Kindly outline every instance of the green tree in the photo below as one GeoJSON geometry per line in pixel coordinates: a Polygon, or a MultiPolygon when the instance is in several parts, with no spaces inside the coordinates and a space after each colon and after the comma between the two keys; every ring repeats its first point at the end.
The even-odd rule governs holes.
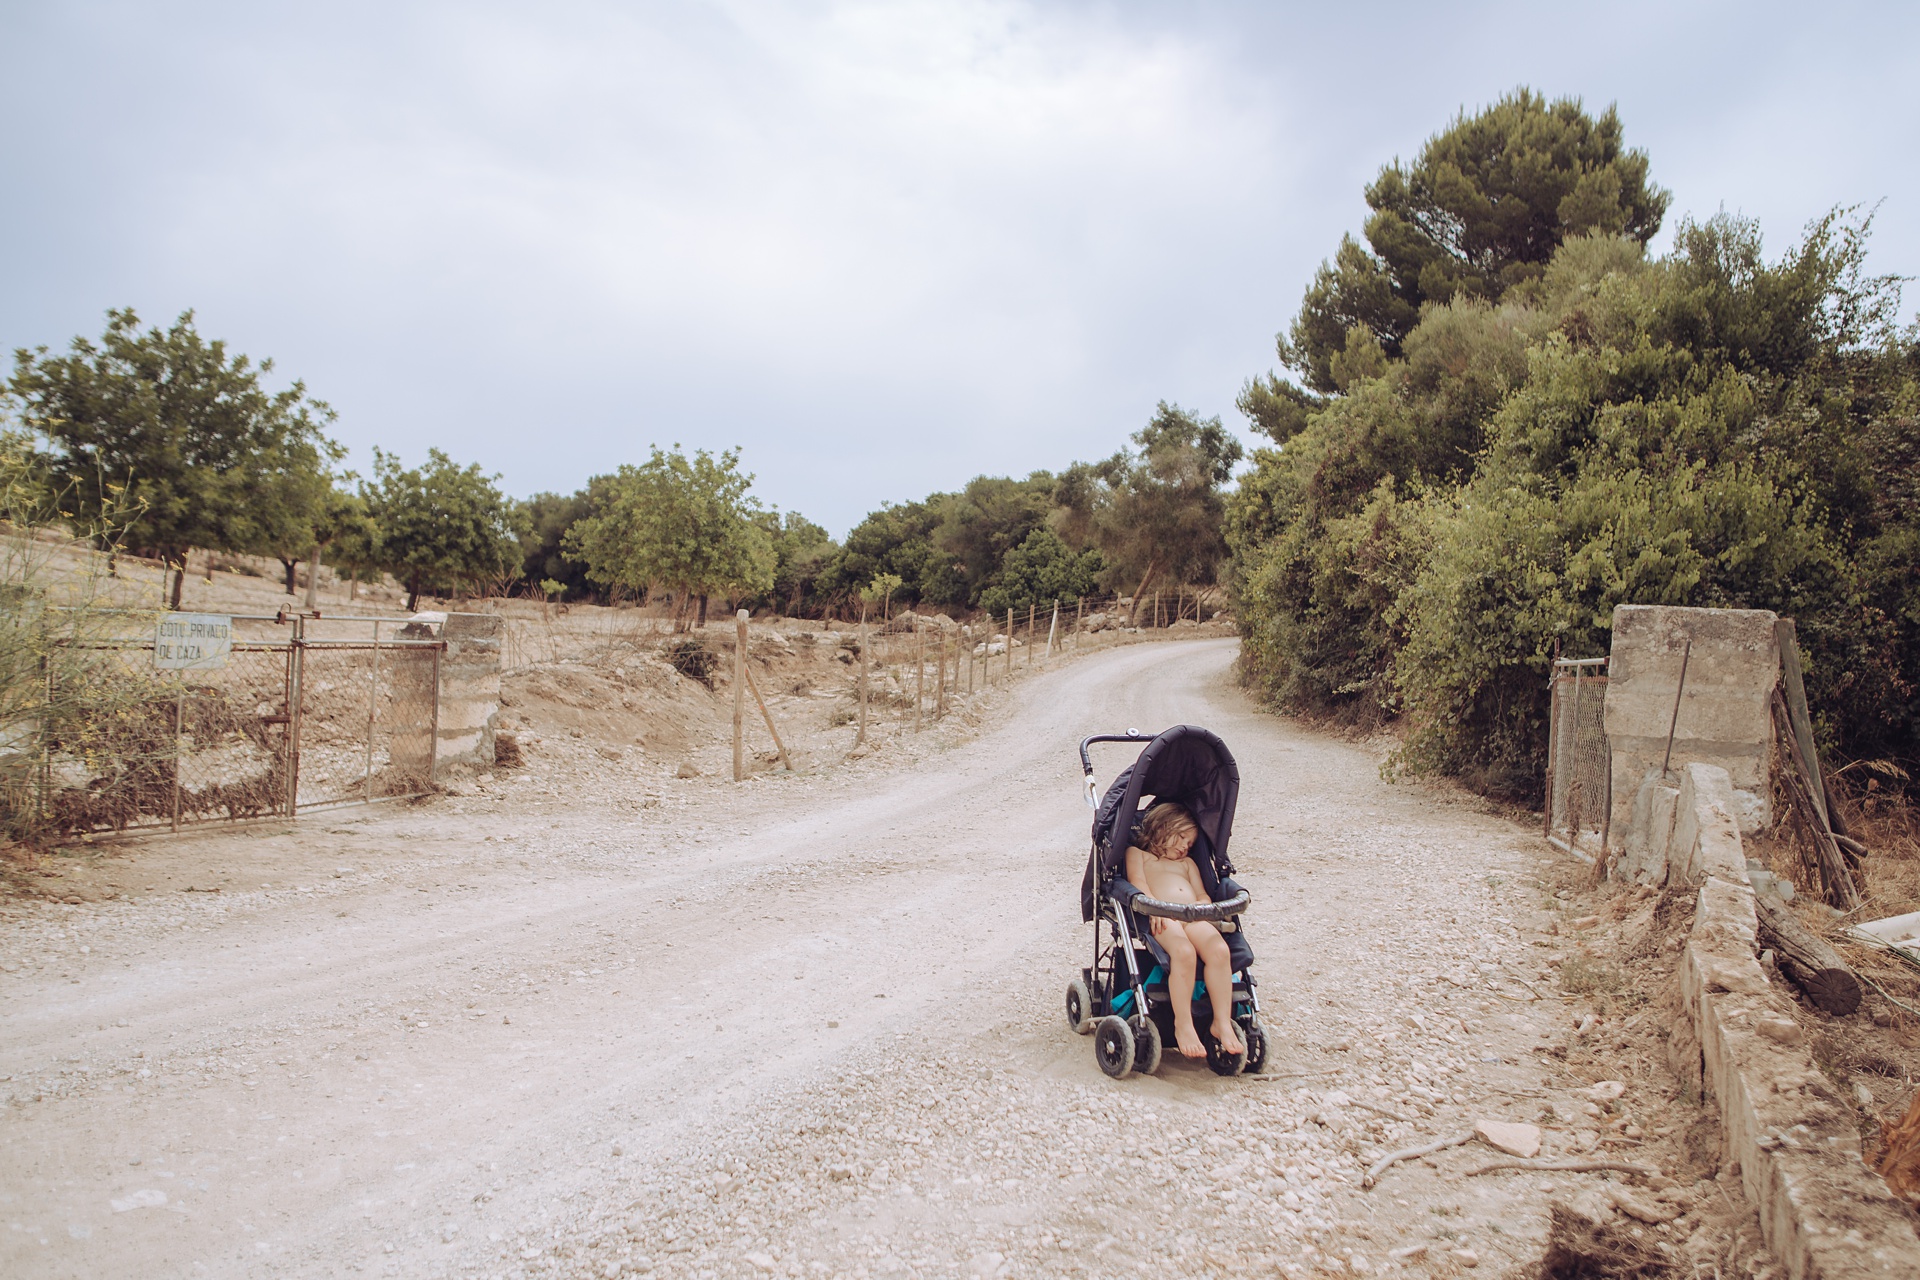
{"type": "Polygon", "coordinates": [[[179,604],[189,548],[271,553],[279,542],[305,533],[324,499],[326,465],[341,455],[321,429],[336,416],[326,404],[309,397],[300,381],[276,393],[261,385],[274,364],[227,353],[225,342],[202,339],[188,310],[169,329],[142,330],[134,310],[109,310],[106,331],[98,344],[76,336],[65,354],[50,354],[46,347],[16,350],[11,390],[21,400],[23,423],[53,443],[52,471],[81,527],[107,522],[111,512],[127,503],[139,512],[125,533],[127,545],[151,552],[176,570],[170,602],[179,604]]]}
{"type": "Polygon", "coordinates": [[[910,603],[945,603],[963,606],[967,600],[966,580],[953,555],[937,545],[936,534],[955,495],[936,493],[921,501],[886,505],[868,515],[850,531],[843,547],[821,577],[818,588],[831,598],[850,599],[878,574],[890,573],[902,580],[900,591],[910,603]]]}
{"type": "MultiPolygon", "coordinates": [[[[1412,165],[1388,164],[1364,193],[1371,212],[1364,226],[1366,245],[1346,236],[1332,261],[1320,267],[1280,348],[1281,362],[1297,370],[1315,393],[1343,390],[1343,369],[1373,344],[1387,357],[1398,357],[1404,339],[1419,322],[1422,305],[1467,297],[1497,301],[1513,288],[1537,280],[1564,239],[1583,233],[1621,234],[1644,245],[1657,233],[1668,204],[1669,193],[1650,183],[1647,155],[1624,147],[1622,127],[1613,107],[1594,120],[1576,99],[1548,100],[1523,87],[1470,117],[1463,111],[1448,128],[1427,141],[1412,165]]],[[[1301,403],[1272,378],[1249,384],[1242,405],[1263,429],[1299,429],[1301,403]]]]}
{"type": "Polygon", "coordinates": [[[565,535],[577,523],[593,514],[612,478],[598,475],[590,480],[587,487],[572,494],[538,493],[527,500],[528,530],[523,539],[523,578],[532,583],[549,579],[562,583],[570,600],[587,599],[594,594],[587,563],[568,554],[564,546],[565,535]]]}
{"type": "Polygon", "coordinates": [[[981,593],[995,582],[1006,556],[1035,530],[1044,526],[1054,506],[1055,479],[1050,473],[1038,470],[1022,481],[1006,477],[976,476],[944,506],[941,520],[933,535],[934,545],[948,556],[966,586],[962,603],[980,603],[981,593]]]}
{"type": "Polygon", "coordinates": [[[1099,547],[1105,563],[1107,584],[1117,589],[1132,588],[1137,598],[1162,575],[1185,584],[1211,584],[1225,555],[1223,487],[1244,453],[1239,442],[1224,429],[1218,417],[1204,419],[1162,400],[1147,425],[1132,437],[1137,450],[1118,454],[1101,467],[1109,491],[1099,528],[1099,547]]]}
{"type": "Polygon", "coordinates": [[[321,541],[336,574],[349,580],[350,598],[361,583],[378,581],[384,571],[379,530],[365,497],[361,493],[335,488],[329,495],[321,541]]]}
{"type": "Polygon", "coordinates": [[[1097,548],[1076,553],[1051,529],[1039,528],[1032,531],[1020,545],[1008,551],[993,583],[980,594],[979,605],[993,615],[1003,615],[1008,609],[1021,610],[1033,605],[1045,608],[1058,601],[1070,601],[1096,591],[1103,561],[1097,548]]]}
{"type": "Polygon", "coordinates": [[[594,514],[574,524],[562,541],[565,551],[588,565],[591,581],[632,590],[664,588],[676,594],[676,624],[684,624],[686,601],[698,598],[702,624],[710,594],[744,597],[766,592],[774,582],[775,559],[771,539],[758,521],[760,507],[749,495],[752,476],[739,471],[737,449],[714,455],[700,449],[689,459],[677,445],[669,452],[654,446],[650,460],[642,466],[623,466],[608,484],[604,502],[594,514]]]}
{"type": "Polygon", "coordinates": [[[757,520],[767,536],[774,558],[772,582],[764,598],[765,603],[790,615],[798,615],[819,605],[819,584],[841,550],[824,528],[796,512],[767,511],[758,514],[757,520]]]}
{"type": "Polygon", "coordinates": [[[423,591],[458,593],[501,587],[518,575],[522,561],[520,535],[527,525],[523,507],[507,498],[475,463],[460,468],[442,451],[430,448],[426,465],[408,470],[396,456],[374,449],[374,483],[361,487],[368,513],[378,530],[380,562],[408,589],[407,609],[414,610],[423,591]]]}

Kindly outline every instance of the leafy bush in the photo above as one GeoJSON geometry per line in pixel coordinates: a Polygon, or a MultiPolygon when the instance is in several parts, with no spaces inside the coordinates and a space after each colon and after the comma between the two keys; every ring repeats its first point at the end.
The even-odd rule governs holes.
{"type": "MultiPolygon", "coordinates": [[[[1680,227],[1672,255],[1649,261],[1635,238],[1598,234],[1567,237],[1543,268],[1496,299],[1429,303],[1391,356],[1362,331],[1324,365],[1338,394],[1272,416],[1286,433],[1279,448],[1260,450],[1228,513],[1246,676],[1264,695],[1290,706],[1364,720],[1406,713],[1402,766],[1457,775],[1483,791],[1534,800],[1540,789],[1552,659],[1606,653],[1613,609],[1622,602],[1771,609],[1798,620],[1811,697],[1829,747],[1871,758],[1920,759],[1920,427],[1920,342],[1894,329],[1896,282],[1864,274],[1867,223],[1835,214],[1814,225],[1796,248],[1769,263],[1752,224],[1724,216],[1680,227]]],[[[1271,408],[1271,387],[1242,399],[1271,408]]]]}

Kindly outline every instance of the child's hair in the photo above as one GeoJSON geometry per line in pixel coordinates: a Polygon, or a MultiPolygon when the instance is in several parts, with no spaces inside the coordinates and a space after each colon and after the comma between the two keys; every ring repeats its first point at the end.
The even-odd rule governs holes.
{"type": "Polygon", "coordinates": [[[1190,832],[1197,834],[1198,828],[1192,816],[1182,805],[1170,801],[1153,805],[1142,818],[1139,828],[1142,846],[1156,857],[1163,856],[1179,836],[1190,832]]]}

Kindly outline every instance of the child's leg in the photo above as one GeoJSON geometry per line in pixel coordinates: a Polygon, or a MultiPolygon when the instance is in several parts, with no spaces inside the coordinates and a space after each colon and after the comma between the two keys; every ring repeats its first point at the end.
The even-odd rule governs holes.
{"type": "Polygon", "coordinates": [[[1178,922],[1168,921],[1156,938],[1169,955],[1168,991],[1173,1015],[1177,1050],[1189,1058],[1205,1056],[1205,1050],[1192,1018],[1191,997],[1196,971],[1196,952],[1184,927],[1178,922]]]}
{"type": "Polygon", "coordinates": [[[1206,985],[1214,1016],[1211,1030],[1225,1051],[1232,1055],[1245,1051],[1232,1016],[1233,992],[1230,948],[1216,927],[1207,922],[1195,922],[1187,926],[1187,931],[1204,969],[1206,985]]]}

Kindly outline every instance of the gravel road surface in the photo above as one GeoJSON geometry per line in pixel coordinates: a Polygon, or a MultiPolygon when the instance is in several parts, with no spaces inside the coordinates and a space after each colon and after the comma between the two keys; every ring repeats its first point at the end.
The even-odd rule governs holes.
{"type": "MultiPolygon", "coordinates": [[[[14,903],[0,922],[0,1266],[6,1276],[1015,1276],[1500,1270],[1538,1256],[1552,1180],[1533,1174],[1461,1177],[1494,1153],[1459,1147],[1359,1188],[1373,1158],[1490,1120],[1547,1121],[1548,1153],[1592,1145],[1598,1114],[1538,1050],[1572,1029],[1551,981],[1540,871],[1552,859],[1537,836],[1451,788],[1381,781],[1379,753],[1256,711],[1231,681],[1231,640],[1121,647],[1026,680],[974,729],[914,757],[732,787],[705,779],[631,810],[476,796],[194,839],[205,884],[181,884],[179,843],[122,851],[135,890],[128,900],[77,906],[14,903]],[[1073,743],[1084,733],[1180,722],[1215,728],[1238,755],[1244,781],[1233,855],[1256,898],[1249,926],[1274,1052],[1264,1077],[1224,1080],[1170,1055],[1157,1077],[1109,1082],[1059,1010],[1091,940],[1076,903],[1088,829],[1073,743]]],[[[1107,747],[1102,782],[1127,759],[1107,747]]]]}

